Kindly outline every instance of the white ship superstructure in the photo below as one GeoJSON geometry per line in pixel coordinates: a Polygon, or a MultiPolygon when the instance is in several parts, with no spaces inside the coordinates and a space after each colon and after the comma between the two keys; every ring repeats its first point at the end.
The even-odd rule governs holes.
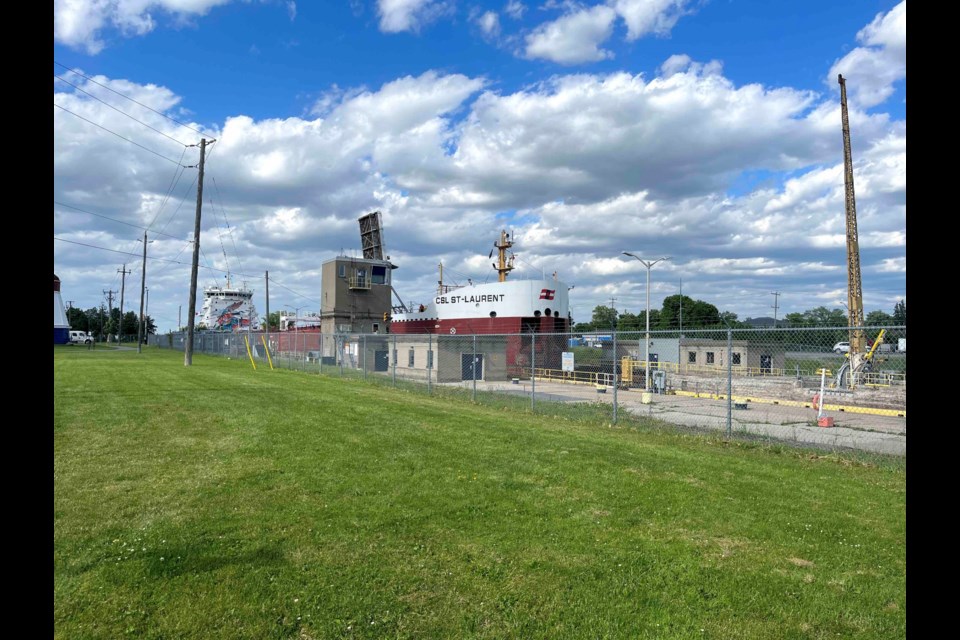
{"type": "Polygon", "coordinates": [[[259,330],[260,326],[259,317],[252,301],[253,293],[250,289],[231,287],[228,282],[227,287],[209,287],[204,290],[204,300],[201,315],[200,324],[212,331],[224,331],[259,330]]]}

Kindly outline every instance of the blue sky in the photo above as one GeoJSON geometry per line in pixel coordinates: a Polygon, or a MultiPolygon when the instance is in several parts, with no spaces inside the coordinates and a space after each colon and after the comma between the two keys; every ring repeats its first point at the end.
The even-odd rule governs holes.
{"type": "MultiPolygon", "coordinates": [[[[454,273],[484,278],[488,243],[506,219],[516,228],[520,258],[577,285],[571,307],[578,321],[610,297],[640,300],[645,275],[619,253],[624,250],[673,255],[651,293],[655,302],[675,292],[682,277],[684,293],[747,317],[772,315],[770,291],[781,290],[781,314],[845,302],[841,141],[836,72],[848,77],[866,308],[889,311],[905,295],[905,2],[794,2],[651,0],[568,2],[472,2],[429,0],[375,0],[328,3],[210,0],[144,0],[138,3],[54,3],[54,60],[97,80],[96,85],[55,65],[54,104],[54,128],[54,265],[68,297],[84,307],[98,305],[123,261],[136,258],[106,251],[137,252],[135,224],[164,232],[150,250],[174,260],[193,230],[187,170],[171,201],[186,200],[180,211],[163,202],[174,166],[75,117],[83,116],[167,156],[195,155],[60,81],[57,75],[184,143],[196,142],[197,134],[102,89],[102,84],[219,138],[209,165],[217,190],[200,241],[211,267],[256,274],[268,269],[302,296],[280,290],[270,307],[309,305],[319,298],[319,263],[341,250],[357,247],[356,218],[370,209],[385,211],[387,245],[403,263],[395,276],[405,298],[428,294],[439,259],[454,273]],[[127,221],[126,227],[76,209],[127,221]],[[219,247],[227,223],[234,235],[219,247]]],[[[178,305],[185,305],[190,269],[168,264],[151,283],[151,311],[163,330],[174,327],[178,305]]]]}

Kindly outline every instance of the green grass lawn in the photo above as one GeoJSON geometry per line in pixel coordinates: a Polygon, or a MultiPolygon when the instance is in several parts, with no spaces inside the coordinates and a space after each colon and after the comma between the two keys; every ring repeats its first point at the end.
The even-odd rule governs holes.
{"type": "Polygon", "coordinates": [[[195,355],[193,368],[184,368],[182,353],[151,348],[135,351],[55,349],[54,498],[54,619],[57,638],[760,638],[905,638],[905,472],[902,462],[863,462],[778,448],[748,447],[624,423],[614,429],[590,413],[538,404],[538,413],[472,404],[467,394],[427,394],[331,376],[250,367],[248,362],[195,355]]]}

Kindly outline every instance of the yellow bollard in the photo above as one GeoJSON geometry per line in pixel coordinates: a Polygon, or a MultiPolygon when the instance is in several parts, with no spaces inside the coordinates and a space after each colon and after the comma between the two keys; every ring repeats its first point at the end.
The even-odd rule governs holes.
{"type": "Polygon", "coordinates": [[[256,365],[253,358],[248,338],[245,334],[244,339],[248,355],[254,370],[256,370],[256,365]]]}
{"type": "Polygon", "coordinates": [[[269,352],[269,348],[266,342],[264,335],[261,335],[261,339],[264,346],[265,350],[271,370],[275,369],[272,363],[272,359],[269,352]]]}

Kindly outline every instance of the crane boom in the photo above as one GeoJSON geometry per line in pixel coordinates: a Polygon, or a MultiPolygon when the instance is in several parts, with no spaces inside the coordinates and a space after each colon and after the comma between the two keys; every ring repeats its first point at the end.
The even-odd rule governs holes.
{"type": "Polygon", "coordinates": [[[852,158],[845,80],[842,75],[837,74],[841,92],[842,128],[843,136],[846,238],[848,277],[848,318],[851,366],[854,370],[858,369],[865,351],[865,334],[862,328],[864,323],[861,270],[860,262],[852,158]]]}

